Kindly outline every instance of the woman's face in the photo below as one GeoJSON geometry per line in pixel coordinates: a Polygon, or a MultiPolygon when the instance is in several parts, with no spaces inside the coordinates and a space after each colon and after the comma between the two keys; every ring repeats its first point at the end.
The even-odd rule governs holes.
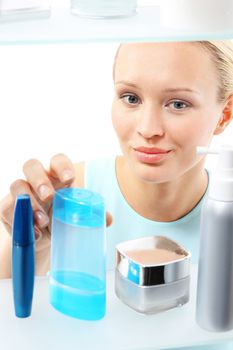
{"type": "Polygon", "coordinates": [[[139,44],[125,44],[120,48],[116,62],[115,71],[115,95],[112,107],[112,121],[120,143],[122,151],[132,169],[143,180],[156,183],[170,181],[180,176],[196,165],[202,158],[196,154],[196,146],[206,146],[210,143],[224,106],[217,101],[218,89],[218,81],[216,69],[210,55],[198,45],[193,43],[141,43],[139,44]]]}

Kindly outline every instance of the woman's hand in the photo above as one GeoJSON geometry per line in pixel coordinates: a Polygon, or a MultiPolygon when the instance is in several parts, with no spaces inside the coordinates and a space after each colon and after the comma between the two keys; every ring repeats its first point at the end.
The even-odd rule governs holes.
{"type": "MultiPolygon", "coordinates": [[[[35,235],[37,239],[43,234],[51,232],[51,214],[52,202],[55,190],[66,187],[71,187],[75,185],[77,175],[83,177],[85,174],[76,174],[75,167],[69,158],[63,154],[58,154],[51,158],[49,170],[45,170],[45,169],[39,160],[35,159],[28,160],[23,167],[23,171],[25,176],[25,180],[19,179],[13,182],[10,188],[10,193],[0,202],[0,215],[1,219],[9,233],[11,234],[13,213],[17,195],[22,194],[27,194],[30,196],[34,214],[34,219],[35,235]]],[[[111,215],[107,212],[106,221],[107,226],[111,225],[112,221],[111,215]]]]}

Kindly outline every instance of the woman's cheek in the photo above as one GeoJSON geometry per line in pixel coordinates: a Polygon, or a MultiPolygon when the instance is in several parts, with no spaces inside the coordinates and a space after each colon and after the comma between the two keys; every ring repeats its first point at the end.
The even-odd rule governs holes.
{"type": "Polygon", "coordinates": [[[187,145],[188,147],[192,147],[200,145],[206,145],[211,139],[213,135],[214,126],[201,117],[202,118],[192,118],[184,120],[184,119],[179,123],[175,123],[168,128],[170,131],[170,135],[177,144],[183,145],[187,145]]]}
{"type": "Polygon", "coordinates": [[[113,108],[112,115],[112,123],[115,131],[118,137],[121,141],[127,141],[131,136],[134,130],[134,125],[133,118],[130,118],[126,116],[119,110],[116,112],[113,108]]]}

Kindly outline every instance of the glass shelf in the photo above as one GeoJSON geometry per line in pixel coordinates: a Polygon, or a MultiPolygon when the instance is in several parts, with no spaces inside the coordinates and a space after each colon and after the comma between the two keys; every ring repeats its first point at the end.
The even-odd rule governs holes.
{"type": "Polygon", "coordinates": [[[62,8],[52,8],[51,17],[46,19],[28,19],[25,21],[21,21],[5,23],[0,23],[0,45],[27,44],[76,43],[94,42],[124,42],[147,41],[183,41],[220,39],[233,39],[233,30],[219,31],[184,31],[166,27],[161,25],[160,16],[160,6],[139,6],[137,14],[133,17],[122,19],[109,19],[105,20],[95,19],[85,19],[71,14],[68,4],[62,8]]]}
{"type": "Polygon", "coordinates": [[[53,309],[49,302],[49,282],[47,277],[36,277],[35,282],[35,290],[31,317],[23,320],[15,317],[14,312],[11,280],[0,280],[0,289],[1,293],[0,304],[0,329],[1,349],[13,349],[36,350],[53,348],[57,350],[72,349],[118,350],[122,349],[126,350],[171,349],[199,345],[201,350],[202,345],[219,344],[221,350],[223,342],[233,341],[233,331],[223,332],[208,332],[200,328],[195,321],[197,266],[193,265],[191,271],[190,301],[186,305],[157,314],[148,316],[140,314],[123,304],[116,296],[114,290],[114,275],[113,271],[107,273],[107,312],[105,318],[96,322],[83,321],[66,316],[53,309]]]}

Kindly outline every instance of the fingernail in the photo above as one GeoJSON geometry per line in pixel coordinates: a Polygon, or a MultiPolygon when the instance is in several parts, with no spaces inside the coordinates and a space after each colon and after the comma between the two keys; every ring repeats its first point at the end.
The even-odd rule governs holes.
{"type": "Polygon", "coordinates": [[[68,169],[67,169],[63,171],[61,177],[62,177],[62,181],[68,181],[72,179],[73,179],[73,177],[74,175],[72,170],[68,169]]]}
{"type": "Polygon", "coordinates": [[[51,189],[46,185],[41,185],[38,190],[39,191],[39,195],[42,200],[47,198],[48,196],[52,194],[51,189]]]}
{"type": "Polygon", "coordinates": [[[35,218],[38,224],[41,228],[43,228],[47,226],[48,226],[49,222],[49,218],[46,214],[41,211],[36,211],[34,215],[35,215],[35,218]]]}

